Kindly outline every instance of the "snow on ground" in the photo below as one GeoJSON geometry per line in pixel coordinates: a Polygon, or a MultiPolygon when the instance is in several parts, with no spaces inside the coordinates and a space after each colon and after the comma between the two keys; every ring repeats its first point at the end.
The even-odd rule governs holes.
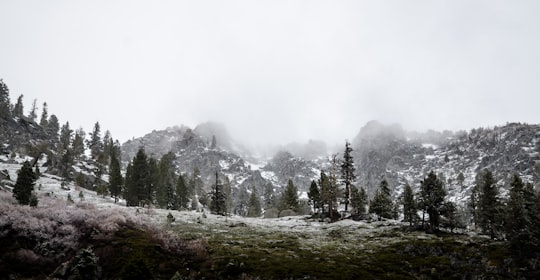
{"type": "MultiPolygon", "coordinates": [[[[72,205],[85,204],[90,204],[99,209],[118,209],[119,213],[130,213],[144,216],[154,223],[163,225],[167,224],[167,216],[170,212],[176,220],[171,225],[191,225],[212,231],[225,232],[230,228],[238,226],[265,232],[284,232],[308,236],[315,240],[327,237],[330,231],[340,230],[353,233],[357,236],[365,236],[401,225],[400,223],[395,221],[375,222],[370,223],[348,220],[344,220],[333,223],[321,222],[311,219],[307,216],[296,216],[271,219],[257,218],[251,218],[233,215],[229,216],[220,216],[211,214],[206,211],[181,211],[142,207],[125,207],[125,200],[121,199],[118,203],[114,203],[114,199],[108,196],[98,196],[95,191],[91,191],[77,186],[73,183],[64,183],[60,177],[45,173],[42,169],[42,175],[36,182],[35,187],[41,206],[48,206],[52,203],[60,203],[69,206],[68,195],[74,201],[72,205]]],[[[20,168],[20,164],[0,161],[0,170],[8,170],[14,185],[16,179],[16,173],[20,168]]]]}

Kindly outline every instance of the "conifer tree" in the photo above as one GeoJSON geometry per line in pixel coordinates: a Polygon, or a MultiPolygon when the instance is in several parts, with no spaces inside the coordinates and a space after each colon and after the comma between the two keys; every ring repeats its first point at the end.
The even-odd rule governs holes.
{"type": "Polygon", "coordinates": [[[171,205],[173,208],[180,209],[188,209],[189,205],[189,198],[191,194],[189,193],[187,185],[183,175],[181,173],[178,177],[176,187],[176,195],[173,194],[175,193],[171,193],[171,190],[167,190],[167,195],[168,199],[175,198],[176,198],[176,202],[172,203],[172,201],[167,204],[173,204],[171,205]]]}
{"type": "Polygon", "coordinates": [[[144,199],[145,201],[148,205],[157,203],[156,202],[156,187],[158,183],[158,165],[157,160],[151,157],[149,157],[147,161],[147,177],[148,175],[146,182],[146,196],[144,199]]]}
{"type": "Polygon", "coordinates": [[[388,187],[388,183],[385,179],[380,182],[379,188],[376,192],[373,199],[370,203],[369,212],[377,215],[378,219],[384,218],[391,219],[393,216],[393,204],[391,198],[390,191],[388,187]]]}
{"type": "Polygon", "coordinates": [[[46,132],[49,138],[55,143],[58,141],[58,135],[60,128],[60,126],[58,118],[57,119],[56,115],[52,114],[49,118],[47,127],[46,128],[46,132]]]}
{"type": "Polygon", "coordinates": [[[368,201],[367,195],[364,188],[362,186],[359,191],[355,186],[351,186],[351,206],[354,210],[353,214],[357,217],[363,217],[365,214],[368,201]]]}
{"type": "Polygon", "coordinates": [[[319,189],[315,180],[314,179],[311,183],[310,188],[308,194],[308,198],[310,203],[313,207],[314,212],[317,213],[319,212],[321,201],[321,195],[319,189]]]}
{"type": "Polygon", "coordinates": [[[37,117],[37,99],[34,99],[32,105],[31,110],[30,110],[28,118],[33,121],[35,122],[37,117]]]}
{"type": "Polygon", "coordinates": [[[140,147],[138,151],[132,162],[128,167],[126,175],[126,184],[127,194],[126,198],[127,202],[127,206],[143,206],[145,203],[149,203],[149,194],[151,189],[148,185],[150,177],[148,163],[146,154],[144,148],[140,147]]]}
{"type": "Polygon", "coordinates": [[[246,216],[248,212],[249,200],[249,195],[247,190],[245,186],[243,184],[240,188],[235,208],[235,213],[238,215],[242,216],[246,216]]]}
{"type": "Polygon", "coordinates": [[[211,192],[211,200],[210,209],[212,213],[219,215],[225,215],[226,213],[226,199],[225,195],[223,191],[223,185],[220,183],[218,173],[216,170],[215,176],[216,180],[215,183],[211,192]]]}
{"type": "MultiPolygon", "coordinates": [[[[80,160],[84,154],[85,148],[84,143],[85,133],[83,129],[79,128],[75,133],[75,135],[72,144],[73,157],[77,160],[80,160]]],[[[115,154],[118,158],[119,153],[115,154]]]]}
{"type": "MultiPolygon", "coordinates": [[[[174,193],[175,193],[176,180],[174,161],[175,155],[171,152],[170,152],[164,155],[163,155],[158,164],[158,170],[156,192],[156,197],[157,205],[161,208],[170,209],[185,208],[186,203],[182,200],[184,206],[177,205],[174,193]]],[[[183,188],[187,191],[187,187],[185,185],[185,182],[181,182],[184,184],[183,188]]],[[[187,200],[187,196],[185,193],[182,199],[187,200]]]]}
{"type": "Polygon", "coordinates": [[[41,117],[39,125],[40,124],[43,128],[47,127],[48,123],[48,112],[47,103],[45,102],[44,101],[43,105],[41,117]]]}
{"type": "Polygon", "coordinates": [[[478,193],[478,215],[477,219],[478,225],[482,230],[482,232],[489,235],[493,240],[499,235],[503,225],[502,204],[498,196],[498,187],[492,173],[488,170],[484,170],[477,185],[478,193]]]}
{"type": "Polygon", "coordinates": [[[34,188],[35,180],[36,182],[36,177],[32,169],[31,162],[25,161],[21,168],[18,172],[18,176],[15,185],[13,189],[13,195],[18,202],[23,205],[29,205],[34,188]]]}
{"type": "Polygon", "coordinates": [[[225,176],[223,187],[224,192],[226,199],[226,213],[231,213],[233,210],[233,204],[232,189],[230,181],[228,177],[229,176],[225,176]]]}
{"type": "Polygon", "coordinates": [[[260,199],[255,188],[254,188],[251,194],[248,206],[248,211],[247,216],[250,217],[257,217],[261,216],[261,208],[260,199]]]}
{"type": "Polygon", "coordinates": [[[13,109],[13,116],[21,118],[22,116],[23,118],[24,110],[23,100],[23,96],[21,93],[18,98],[16,103],[13,109]]]}
{"type": "Polygon", "coordinates": [[[519,176],[515,174],[512,181],[510,191],[510,197],[506,206],[505,229],[506,237],[509,241],[511,250],[520,258],[531,256],[533,252],[537,252],[540,245],[540,227],[539,207],[538,202],[531,185],[525,186],[519,176]]]}
{"type": "Polygon", "coordinates": [[[403,204],[403,208],[404,220],[409,223],[410,227],[411,226],[417,221],[417,208],[415,200],[414,194],[410,185],[406,184],[404,190],[402,202],[403,204]]]}
{"type": "Polygon", "coordinates": [[[2,79],[0,79],[0,118],[2,118],[6,119],[10,116],[11,112],[10,104],[9,89],[2,79]]]}
{"type": "Polygon", "coordinates": [[[295,185],[293,183],[291,179],[289,179],[288,182],[287,186],[284,191],[281,198],[281,203],[280,210],[284,210],[289,209],[294,211],[297,212],[299,211],[299,205],[297,189],[295,185]]]}
{"type": "Polygon", "coordinates": [[[343,162],[341,166],[341,170],[342,180],[345,186],[344,197],[345,211],[348,211],[348,206],[350,202],[351,191],[351,187],[356,178],[355,174],[355,170],[354,163],[352,155],[352,148],[350,147],[350,143],[346,140],[343,162]]]}
{"type": "Polygon", "coordinates": [[[264,208],[267,209],[275,208],[276,206],[276,200],[274,190],[274,185],[273,187],[272,183],[268,182],[265,187],[264,192],[264,208]]]}
{"type": "Polygon", "coordinates": [[[420,193],[419,202],[419,208],[423,211],[422,222],[424,225],[424,213],[428,214],[429,221],[428,222],[430,231],[436,230],[438,228],[440,220],[440,211],[444,201],[446,194],[443,183],[435,174],[432,170],[425,179],[421,181],[420,193]]]}
{"type": "Polygon", "coordinates": [[[122,191],[123,178],[122,178],[120,165],[119,160],[119,155],[117,155],[115,151],[111,156],[111,158],[109,170],[109,191],[110,195],[114,198],[116,204],[118,202],[118,198],[120,195],[122,191]]]}
{"type": "MultiPolygon", "coordinates": [[[[189,182],[189,192],[195,194],[193,195],[197,195],[200,200],[202,197],[206,198],[206,194],[204,190],[204,184],[202,180],[199,168],[195,167],[191,178],[189,182]]],[[[205,202],[202,204],[206,206],[205,202]]]]}
{"type": "Polygon", "coordinates": [[[93,130],[90,135],[90,139],[87,141],[87,145],[90,151],[91,157],[96,160],[97,160],[100,154],[102,153],[103,149],[103,144],[101,140],[101,131],[99,122],[96,122],[94,126],[93,130]]]}

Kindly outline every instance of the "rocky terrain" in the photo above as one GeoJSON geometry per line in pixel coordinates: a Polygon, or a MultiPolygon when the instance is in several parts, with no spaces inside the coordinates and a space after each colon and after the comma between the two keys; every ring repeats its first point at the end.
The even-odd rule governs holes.
{"type": "MultiPolygon", "coordinates": [[[[429,131],[425,133],[406,132],[400,125],[385,125],[373,120],[365,125],[353,139],[352,144],[357,176],[356,185],[364,187],[370,195],[374,193],[382,179],[386,178],[389,182],[394,198],[398,199],[406,183],[416,189],[420,182],[431,170],[444,179],[450,200],[464,206],[474,184],[477,173],[486,168],[493,172],[504,191],[507,187],[510,176],[515,172],[519,173],[525,181],[539,183],[540,169],[537,163],[540,159],[537,147],[540,140],[540,125],[512,123],[492,128],[480,128],[469,131],[452,132],[448,131],[441,132],[429,131]]],[[[290,178],[301,191],[306,192],[312,179],[317,179],[321,170],[328,170],[330,155],[326,154],[325,145],[317,142],[311,142],[301,148],[299,144],[285,146],[270,159],[256,159],[244,150],[240,152],[233,147],[239,147],[228,134],[223,126],[207,123],[192,130],[186,127],[178,127],[150,133],[143,137],[131,140],[122,145],[123,159],[127,160],[133,157],[138,147],[144,146],[148,154],[160,156],[169,151],[175,153],[177,166],[181,172],[192,173],[196,167],[200,170],[204,182],[209,185],[213,182],[215,172],[218,171],[226,175],[235,189],[245,185],[250,190],[256,188],[260,195],[264,187],[270,183],[278,190],[285,186],[290,178]],[[326,156],[315,156],[314,147],[320,147],[326,156]],[[311,151],[306,159],[297,155],[300,151],[311,151]],[[212,147],[212,136],[216,138],[216,146],[212,147]]],[[[343,156],[338,154],[339,159],[343,156]]]]}

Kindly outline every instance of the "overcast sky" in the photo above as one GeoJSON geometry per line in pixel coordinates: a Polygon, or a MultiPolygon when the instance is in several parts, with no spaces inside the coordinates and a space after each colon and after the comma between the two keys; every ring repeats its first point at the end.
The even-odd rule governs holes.
{"type": "Polygon", "coordinates": [[[540,124],[540,1],[455,1],[133,1],[52,1],[0,0],[0,76],[10,88],[12,101],[23,93],[27,112],[34,97],[49,104],[49,113],[55,113],[62,123],[69,120],[73,129],[82,126],[88,133],[96,121],[121,141],[144,135],[152,130],[183,124],[193,127],[199,123],[211,120],[223,122],[234,138],[250,143],[282,143],[322,139],[332,144],[353,138],[367,121],[375,119],[388,123],[400,122],[408,130],[445,129],[457,130],[505,124],[508,120],[540,124]]]}

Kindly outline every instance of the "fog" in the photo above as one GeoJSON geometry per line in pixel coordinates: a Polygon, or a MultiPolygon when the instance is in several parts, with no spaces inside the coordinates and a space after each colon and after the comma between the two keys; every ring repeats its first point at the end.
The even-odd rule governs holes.
{"type": "Polygon", "coordinates": [[[57,115],[61,123],[68,121],[73,128],[81,126],[88,132],[96,121],[122,142],[154,130],[182,124],[192,127],[209,120],[224,123],[233,138],[250,145],[277,144],[323,140],[332,145],[354,137],[365,123],[374,119],[387,123],[400,123],[408,130],[456,130],[505,124],[512,121],[540,123],[540,83],[540,1],[127,1],[0,1],[0,35],[0,76],[10,88],[12,101],[24,93],[25,111],[29,110],[33,98],[49,104],[49,112],[57,115]]]}

